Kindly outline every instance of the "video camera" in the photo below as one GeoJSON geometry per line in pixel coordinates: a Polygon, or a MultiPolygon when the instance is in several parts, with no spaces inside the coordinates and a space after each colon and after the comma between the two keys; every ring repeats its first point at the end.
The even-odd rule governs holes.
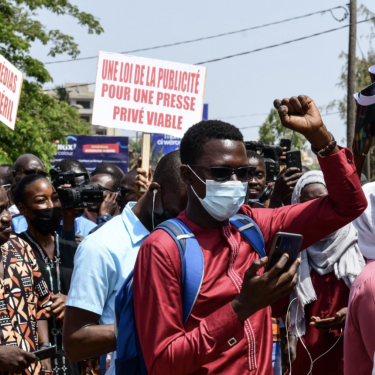
{"type": "Polygon", "coordinates": [[[68,171],[63,173],[59,168],[50,169],[50,174],[52,183],[56,189],[61,203],[63,208],[87,208],[103,202],[104,198],[103,193],[103,188],[99,185],[95,183],[87,183],[89,179],[88,173],[77,173],[68,171]],[[86,177],[83,181],[77,184],[75,179],[78,177],[86,177]],[[72,186],[69,188],[57,188],[68,184],[72,186]]]}
{"type": "Polygon", "coordinates": [[[275,145],[266,145],[261,142],[257,141],[246,141],[245,144],[246,150],[251,150],[259,153],[263,158],[265,162],[266,168],[266,182],[275,182],[280,171],[279,158],[282,154],[283,150],[281,146],[275,145]]]}

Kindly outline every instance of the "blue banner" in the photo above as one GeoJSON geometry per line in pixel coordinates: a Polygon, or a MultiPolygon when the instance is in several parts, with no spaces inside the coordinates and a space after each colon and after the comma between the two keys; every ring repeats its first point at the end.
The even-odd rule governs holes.
{"type": "Polygon", "coordinates": [[[82,163],[90,173],[101,163],[112,163],[116,165],[126,173],[128,172],[128,137],[104,136],[70,135],[66,137],[69,143],[65,144],[57,144],[58,149],[58,153],[54,154],[55,162],[51,164],[54,165],[64,159],[76,159],[82,163]]]}
{"type": "MultiPolygon", "coordinates": [[[[152,134],[151,141],[151,160],[158,162],[161,158],[163,156],[172,151],[179,149],[180,147],[181,138],[177,138],[172,136],[160,134],[152,134]]],[[[208,104],[204,104],[203,113],[203,117],[202,115],[203,120],[208,121],[208,104]]]]}

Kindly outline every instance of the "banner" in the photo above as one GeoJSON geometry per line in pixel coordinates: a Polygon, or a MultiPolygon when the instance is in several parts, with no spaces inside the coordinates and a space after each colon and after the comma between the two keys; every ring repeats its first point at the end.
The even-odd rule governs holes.
{"type": "Polygon", "coordinates": [[[58,153],[54,154],[55,160],[52,164],[53,166],[60,161],[64,159],[76,159],[82,163],[90,173],[101,163],[109,163],[117,165],[124,173],[128,173],[128,137],[95,136],[77,135],[67,135],[68,144],[61,144],[57,143],[58,153]]]}
{"type": "MultiPolygon", "coordinates": [[[[157,134],[152,134],[151,143],[151,160],[157,162],[165,155],[171,152],[180,148],[181,137],[179,138],[167,135],[157,134]]],[[[208,104],[204,104],[203,116],[203,120],[208,121],[208,104]]]]}
{"type": "Polygon", "coordinates": [[[113,128],[117,128],[148,133],[157,133],[166,134],[181,138],[188,128],[202,120],[206,74],[207,68],[205,67],[119,54],[104,52],[100,52],[98,61],[92,124],[113,128]]]}
{"type": "Polygon", "coordinates": [[[169,135],[153,134],[151,140],[151,160],[158,162],[165,155],[171,152],[180,148],[181,138],[177,138],[169,135]]]}
{"type": "Polygon", "coordinates": [[[18,108],[21,92],[23,80],[23,74],[1,55],[0,56],[0,121],[13,130],[14,130],[17,114],[18,108]]]}

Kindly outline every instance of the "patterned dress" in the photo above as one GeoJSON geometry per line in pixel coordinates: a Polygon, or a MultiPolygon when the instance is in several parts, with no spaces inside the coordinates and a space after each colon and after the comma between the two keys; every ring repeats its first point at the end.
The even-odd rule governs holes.
{"type": "MultiPolygon", "coordinates": [[[[17,346],[23,350],[30,352],[37,350],[37,320],[45,320],[49,318],[52,303],[48,288],[39,269],[36,259],[30,246],[19,237],[12,235],[8,241],[0,247],[4,268],[4,279],[0,281],[0,345],[10,345],[17,346]]],[[[31,375],[40,375],[44,374],[40,362],[37,362],[24,371],[24,374],[31,375]]]]}

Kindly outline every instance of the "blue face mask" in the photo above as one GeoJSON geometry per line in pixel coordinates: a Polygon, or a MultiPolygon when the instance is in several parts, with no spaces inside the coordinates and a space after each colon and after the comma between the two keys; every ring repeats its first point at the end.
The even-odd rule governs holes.
{"type": "Polygon", "coordinates": [[[189,167],[202,183],[206,184],[206,195],[203,199],[198,196],[192,186],[191,187],[193,191],[206,211],[215,219],[219,221],[225,221],[236,214],[244,203],[247,191],[248,182],[234,181],[220,182],[212,180],[207,180],[205,182],[189,167]]]}

